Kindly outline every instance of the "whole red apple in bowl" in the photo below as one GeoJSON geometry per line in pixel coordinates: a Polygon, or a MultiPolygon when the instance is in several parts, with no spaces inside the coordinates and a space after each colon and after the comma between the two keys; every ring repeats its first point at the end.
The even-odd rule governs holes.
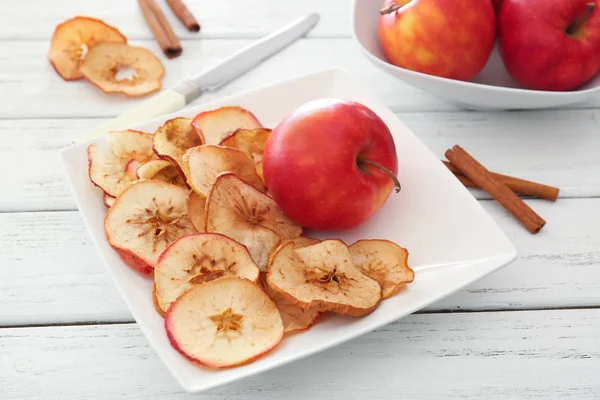
{"type": "Polygon", "coordinates": [[[285,214],[292,220],[306,228],[318,230],[331,230],[348,229],[358,225],[373,216],[384,204],[396,185],[396,191],[400,189],[396,177],[398,165],[395,143],[389,130],[383,120],[367,107],[359,103],[334,99],[320,99],[306,103],[284,118],[273,130],[266,144],[263,159],[263,172],[268,191],[285,214]]]}
{"type": "Polygon", "coordinates": [[[504,62],[509,73],[522,87],[535,90],[564,91],[577,88],[591,79],[600,71],[600,0],[505,0],[500,11],[499,20],[501,51],[504,62]]]}
{"type": "Polygon", "coordinates": [[[493,49],[496,38],[496,17],[491,0],[385,0],[379,19],[378,31],[382,47],[389,60],[397,66],[414,71],[451,79],[469,80],[476,76],[485,66],[493,49]]]}

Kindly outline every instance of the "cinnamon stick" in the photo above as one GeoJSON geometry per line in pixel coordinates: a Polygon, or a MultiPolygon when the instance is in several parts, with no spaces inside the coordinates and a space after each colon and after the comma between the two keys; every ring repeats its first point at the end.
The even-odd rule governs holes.
{"type": "Polygon", "coordinates": [[[200,31],[200,25],[196,19],[190,11],[182,0],[166,0],[169,6],[173,12],[177,17],[186,27],[189,31],[196,32],[200,31]]]}
{"type": "MultiPolygon", "coordinates": [[[[559,188],[517,178],[493,172],[490,172],[494,177],[506,185],[513,191],[519,194],[552,201],[556,201],[559,194],[559,188]]],[[[465,176],[453,165],[450,162],[444,161],[443,162],[455,175],[464,185],[468,187],[479,188],[479,186],[465,176]]]]}
{"type": "Polygon", "coordinates": [[[154,0],[137,0],[142,12],[142,13],[154,36],[164,53],[169,58],[174,58],[180,55],[182,51],[181,45],[180,44],[165,16],[154,0]]]}
{"type": "Polygon", "coordinates": [[[447,150],[445,154],[447,159],[463,174],[488,193],[505,208],[524,226],[533,234],[537,233],[542,229],[546,222],[516,195],[512,190],[493,175],[483,166],[462,148],[457,145],[451,149],[447,150]]]}

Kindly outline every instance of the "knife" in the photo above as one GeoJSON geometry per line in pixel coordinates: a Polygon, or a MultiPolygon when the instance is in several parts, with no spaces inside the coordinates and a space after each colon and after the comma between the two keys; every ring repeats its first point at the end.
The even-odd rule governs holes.
{"type": "Polygon", "coordinates": [[[118,116],[80,140],[83,140],[98,136],[112,129],[121,128],[148,120],[177,111],[197,98],[204,92],[210,92],[214,91],[235,78],[243,74],[301,37],[316,25],[319,20],[319,14],[311,13],[292,22],[278,30],[254,42],[198,76],[187,78],[173,87],[158,94],[118,116]]]}

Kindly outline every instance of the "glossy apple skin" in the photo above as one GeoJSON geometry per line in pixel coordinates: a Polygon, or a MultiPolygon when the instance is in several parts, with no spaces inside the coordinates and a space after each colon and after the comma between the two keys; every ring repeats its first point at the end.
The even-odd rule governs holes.
{"type": "Polygon", "coordinates": [[[385,0],[382,8],[392,3],[401,4],[408,3],[397,11],[379,17],[378,32],[381,45],[387,57],[394,65],[410,70],[446,78],[467,81],[476,76],[485,66],[493,49],[496,38],[496,15],[491,0],[410,0],[385,0]]]}
{"type": "Polygon", "coordinates": [[[497,13],[499,13],[501,6],[504,0],[492,0],[493,5],[496,12],[497,13]]]}
{"type": "Polygon", "coordinates": [[[386,124],[371,110],[362,104],[334,99],[322,99],[306,103],[285,118],[275,127],[266,144],[263,159],[264,176],[269,193],[288,217],[305,228],[319,230],[338,230],[352,228],[367,220],[377,212],[390,196],[394,186],[391,178],[375,166],[363,165],[359,168],[358,159],[368,160],[378,163],[397,175],[398,163],[394,140],[386,124]]]}
{"type": "Polygon", "coordinates": [[[600,68],[600,0],[591,0],[596,2],[595,8],[577,35],[570,36],[565,32],[567,27],[580,16],[586,14],[588,0],[505,0],[500,12],[499,19],[501,51],[505,66],[512,77],[524,88],[551,91],[565,91],[577,88],[595,76],[600,68]]]}

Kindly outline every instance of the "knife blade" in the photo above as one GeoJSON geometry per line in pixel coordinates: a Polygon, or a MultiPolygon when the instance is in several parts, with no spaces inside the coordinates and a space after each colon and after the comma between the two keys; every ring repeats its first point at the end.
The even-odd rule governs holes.
{"type": "Polygon", "coordinates": [[[303,36],[319,22],[319,14],[311,13],[296,20],[245,47],[206,71],[197,76],[186,79],[180,82],[172,88],[155,95],[137,106],[123,113],[79,140],[85,140],[103,134],[109,130],[122,128],[177,111],[200,96],[204,92],[217,90],[222,86],[253,68],[303,36]]]}

